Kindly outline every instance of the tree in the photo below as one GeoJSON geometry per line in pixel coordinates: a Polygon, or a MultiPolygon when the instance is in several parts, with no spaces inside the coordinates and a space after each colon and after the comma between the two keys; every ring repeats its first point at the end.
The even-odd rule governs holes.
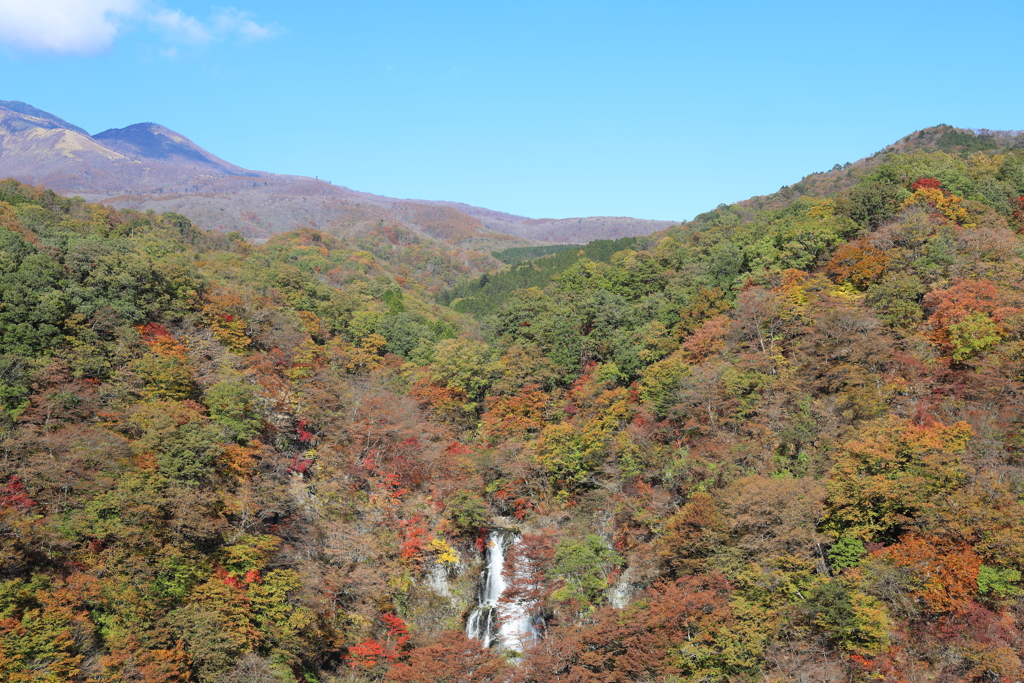
{"type": "Polygon", "coordinates": [[[0,228],[0,346],[5,352],[32,356],[54,347],[62,340],[60,327],[69,311],[68,300],[60,293],[62,274],[59,262],[39,252],[17,232],[0,228]]]}
{"type": "Polygon", "coordinates": [[[756,561],[761,561],[768,556],[783,555],[812,559],[820,557],[825,539],[815,531],[824,511],[825,486],[811,478],[799,479],[790,477],[769,479],[761,476],[751,475],[735,480],[721,495],[723,511],[736,545],[756,561]]]}
{"type": "Polygon", "coordinates": [[[840,205],[852,219],[860,224],[872,227],[877,227],[896,214],[902,202],[909,193],[898,184],[881,180],[870,180],[860,183],[851,190],[847,198],[840,205]]]}
{"type": "Polygon", "coordinates": [[[208,419],[200,413],[202,407],[194,403],[153,402],[139,407],[131,417],[131,424],[142,432],[140,438],[131,445],[135,452],[153,457],[160,472],[169,478],[191,485],[196,485],[211,474],[215,460],[223,450],[218,429],[209,424],[208,419]]]}
{"type": "Polygon", "coordinates": [[[464,410],[471,412],[477,409],[487,388],[492,384],[496,368],[492,354],[488,346],[482,342],[463,339],[444,340],[438,343],[435,361],[431,369],[431,378],[433,382],[448,389],[459,390],[466,396],[467,400],[464,410]]]}
{"type": "Polygon", "coordinates": [[[720,575],[683,577],[673,583],[658,583],[621,611],[606,606],[591,617],[591,623],[583,627],[569,626],[551,631],[547,638],[528,651],[515,680],[528,683],[556,680],[577,683],[623,683],[641,680],[669,680],[674,677],[684,677],[694,680],[715,680],[742,679],[755,674],[758,668],[758,637],[736,618],[729,604],[730,586],[720,575]]]}
{"type": "Polygon", "coordinates": [[[83,657],[75,638],[75,630],[95,628],[88,619],[80,602],[60,583],[53,584],[46,578],[39,576],[29,581],[15,580],[0,582],[0,674],[11,683],[57,683],[78,678],[83,657]]]}
{"type": "Polygon", "coordinates": [[[885,652],[890,643],[889,634],[892,624],[884,605],[879,600],[856,589],[851,589],[838,579],[819,582],[809,593],[805,604],[810,614],[810,621],[839,647],[846,651],[859,656],[874,656],[885,652]]]}
{"type": "Polygon", "coordinates": [[[849,282],[859,289],[863,289],[881,279],[885,272],[891,258],[886,251],[879,249],[864,241],[855,241],[840,246],[833,254],[831,259],[825,268],[827,274],[838,283],[849,282]]]}
{"type": "Polygon", "coordinates": [[[926,426],[916,425],[895,417],[876,420],[861,432],[859,437],[843,445],[827,482],[828,495],[823,528],[837,537],[845,534],[867,541],[892,541],[911,526],[920,514],[963,485],[967,472],[960,456],[973,432],[968,423],[960,422],[948,427],[938,422],[926,426]]]}
{"type": "Polygon", "coordinates": [[[551,596],[552,600],[568,604],[571,610],[581,614],[586,614],[592,611],[604,601],[604,593],[608,586],[608,575],[612,567],[621,566],[624,562],[620,556],[609,548],[599,536],[589,534],[581,541],[563,540],[556,547],[552,569],[552,574],[562,583],[551,596]]]}
{"type": "Polygon", "coordinates": [[[256,437],[263,428],[263,420],[257,410],[255,393],[250,385],[240,382],[219,382],[208,390],[205,397],[205,402],[210,412],[210,416],[213,422],[224,429],[230,437],[240,443],[247,443],[256,437]]]}
{"type": "Polygon", "coordinates": [[[1017,309],[1000,305],[1000,299],[997,289],[991,281],[983,279],[973,280],[956,280],[948,289],[930,291],[923,299],[923,307],[929,315],[927,322],[931,328],[931,337],[934,342],[951,355],[956,362],[961,362],[997,344],[1006,335],[1006,329],[999,324],[1012,314],[1017,313],[1017,309]]]}
{"type": "Polygon", "coordinates": [[[493,651],[482,647],[478,641],[469,638],[461,631],[444,631],[436,642],[412,650],[405,661],[398,662],[388,670],[384,680],[390,683],[495,683],[505,680],[507,667],[502,658],[493,651]]]}
{"type": "Polygon", "coordinates": [[[979,576],[982,565],[981,560],[967,544],[953,543],[946,539],[934,536],[922,536],[910,532],[899,539],[899,543],[888,547],[880,554],[879,560],[903,569],[909,573],[912,595],[923,603],[927,610],[935,615],[964,613],[970,608],[972,599],[979,591],[979,576]]]}
{"type": "Polygon", "coordinates": [[[672,575],[699,573],[704,568],[706,559],[717,550],[726,538],[727,523],[720,510],[710,495],[701,491],[691,495],[689,501],[666,521],[664,531],[657,544],[657,553],[672,575]]]}

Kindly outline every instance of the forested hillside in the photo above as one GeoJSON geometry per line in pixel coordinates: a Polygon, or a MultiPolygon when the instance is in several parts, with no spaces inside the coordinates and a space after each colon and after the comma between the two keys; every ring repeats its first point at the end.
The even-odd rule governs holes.
{"type": "Polygon", "coordinates": [[[472,280],[469,265],[405,244],[400,235],[354,244],[308,229],[282,235],[257,248],[232,235],[199,232],[183,216],[113,210],[7,180],[0,188],[0,679],[20,682],[282,682],[953,681],[1014,681],[1024,678],[1024,434],[1021,423],[1024,369],[1024,137],[938,127],[910,136],[872,158],[809,177],[779,193],[716,209],[648,238],[566,250],[472,280]],[[482,594],[495,531],[509,535],[500,613],[530,619],[534,635],[519,654],[465,637],[466,622],[482,594]]]}
{"type": "Polygon", "coordinates": [[[595,240],[584,246],[564,245],[554,248],[516,248],[494,253],[495,258],[509,262],[512,267],[496,273],[484,273],[480,277],[460,282],[455,286],[438,292],[437,300],[460,312],[479,314],[491,312],[514,296],[519,290],[548,285],[555,276],[582,260],[594,262],[608,262],[616,253],[636,246],[637,238],[628,237],[615,240],[595,240]],[[520,254],[528,256],[525,258],[517,258],[520,254]]]}

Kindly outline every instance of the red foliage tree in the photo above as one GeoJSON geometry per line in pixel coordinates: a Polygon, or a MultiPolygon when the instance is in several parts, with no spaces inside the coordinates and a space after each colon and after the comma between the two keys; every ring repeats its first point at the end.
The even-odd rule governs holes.
{"type": "Polygon", "coordinates": [[[12,511],[23,512],[36,505],[37,503],[26,495],[25,490],[25,486],[17,476],[12,476],[3,487],[0,487],[0,511],[12,511]]]}
{"type": "Polygon", "coordinates": [[[536,683],[555,680],[567,683],[623,683],[641,680],[661,680],[683,674],[696,674],[687,661],[694,655],[704,660],[700,674],[707,675],[708,670],[729,646],[729,629],[734,620],[728,601],[731,587],[721,575],[684,577],[672,583],[655,585],[643,597],[622,610],[606,607],[599,611],[589,626],[560,628],[528,652],[515,678],[518,683],[536,683]],[[685,643],[688,655],[680,655],[680,643],[685,643]]]}
{"type": "Polygon", "coordinates": [[[1011,201],[1012,206],[1011,219],[1011,228],[1018,234],[1024,232],[1024,196],[1021,196],[1011,201]]]}
{"type": "Polygon", "coordinates": [[[424,552],[427,544],[432,539],[422,515],[417,515],[408,520],[403,520],[399,522],[403,530],[403,539],[400,545],[400,553],[402,561],[421,568],[424,560],[424,552]]]}
{"type": "Polygon", "coordinates": [[[349,647],[346,660],[351,668],[368,670],[374,668],[380,664],[394,662],[403,657],[409,647],[409,635],[405,622],[393,614],[383,614],[380,619],[386,627],[386,635],[382,642],[376,639],[368,639],[356,645],[349,647]]]}
{"type": "Polygon", "coordinates": [[[898,544],[885,548],[881,553],[886,560],[909,571],[914,578],[914,594],[932,614],[960,614],[969,610],[972,600],[978,590],[977,580],[982,561],[967,544],[956,544],[937,537],[923,537],[913,533],[901,538],[898,544]]]}
{"type": "Polygon", "coordinates": [[[504,680],[504,673],[507,667],[501,657],[491,650],[484,648],[478,641],[468,638],[462,631],[445,631],[435,643],[413,650],[405,661],[395,664],[388,672],[384,680],[390,683],[489,683],[504,680]]]}
{"type": "Polygon", "coordinates": [[[554,589],[547,580],[547,573],[552,566],[555,550],[552,533],[524,534],[519,542],[509,549],[502,574],[506,582],[506,588],[499,600],[513,610],[520,606],[527,605],[540,606],[550,596],[554,589]]]}
{"type": "Polygon", "coordinates": [[[923,177],[918,179],[911,184],[911,191],[915,191],[922,188],[929,189],[942,189],[940,180],[933,178],[923,177]]]}

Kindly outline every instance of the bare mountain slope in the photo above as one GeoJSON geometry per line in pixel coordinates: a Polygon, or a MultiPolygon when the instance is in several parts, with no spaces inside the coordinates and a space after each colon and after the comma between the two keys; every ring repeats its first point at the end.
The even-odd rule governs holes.
{"type": "Polygon", "coordinates": [[[383,223],[403,226],[417,233],[464,248],[483,251],[546,242],[586,242],[596,239],[648,234],[672,224],[667,221],[648,221],[628,218],[532,219],[451,202],[394,199],[355,191],[305,177],[280,175],[243,169],[217,157],[176,132],[154,123],[140,123],[91,135],[58,117],[21,102],[0,100],[0,178],[9,177],[116,206],[186,214],[202,227],[238,231],[256,241],[304,225],[339,234],[355,232],[383,223]]]}
{"type": "Polygon", "coordinates": [[[151,123],[140,123],[117,129],[109,129],[93,136],[94,140],[133,159],[170,162],[185,166],[190,164],[207,167],[211,170],[218,170],[228,175],[261,176],[271,175],[249,171],[229,163],[207,152],[187,138],[157,124],[151,123]]]}
{"type": "Polygon", "coordinates": [[[450,207],[479,220],[488,228],[503,233],[540,241],[568,243],[583,243],[597,239],[616,239],[629,236],[646,235],[679,223],[676,221],[665,221],[638,219],[626,217],[592,217],[557,219],[534,219],[455,202],[420,201],[419,203],[450,207]]]}
{"type": "Polygon", "coordinates": [[[13,112],[25,115],[41,121],[50,123],[52,128],[64,128],[88,137],[87,131],[44,111],[20,101],[8,101],[0,100],[0,106],[13,112]]]}

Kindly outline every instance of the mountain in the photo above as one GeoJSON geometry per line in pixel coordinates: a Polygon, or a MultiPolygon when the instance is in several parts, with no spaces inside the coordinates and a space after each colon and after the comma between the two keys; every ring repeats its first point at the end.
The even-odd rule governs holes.
{"type": "Polygon", "coordinates": [[[23,102],[0,101],[0,177],[12,177],[24,182],[42,184],[64,195],[74,195],[119,207],[187,214],[200,228],[236,231],[257,242],[298,227],[314,227],[339,235],[357,234],[378,225],[393,224],[459,247],[479,251],[542,243],[584,243],[590,240],[648,234],[669,226],[674,222],[607,217],[560,219],[532,219],[451,202],[398,199],[359,192],[307,177],[282,175],[244,169],[213,155],[179,133],[154,123],[140,123],[90,136],[85,130],[23,102]]]}
{"type": "Polygon", "coordinates": [[[197,165],[214,172],[219,171],[227,175],[237,175],[252,176],[259,175],[228,163],[210,154],[188,139],[162,126],[152,123],[140,123],[117,129],[109,129],[96,135],[92,138],[109,148],[120,152],[130,158],[173,163],[180,166],[197,165]]]}
{"type": "Polygon", "coordinates": [[[16,113],[31,117],[40,122],[48,122],[55,128],[61,128],[71,130],[85,136],[88,136],[88,132],[53,115],[20,101],[6,101],[0,100],[0,107],[5,108],[16,113]]]}

